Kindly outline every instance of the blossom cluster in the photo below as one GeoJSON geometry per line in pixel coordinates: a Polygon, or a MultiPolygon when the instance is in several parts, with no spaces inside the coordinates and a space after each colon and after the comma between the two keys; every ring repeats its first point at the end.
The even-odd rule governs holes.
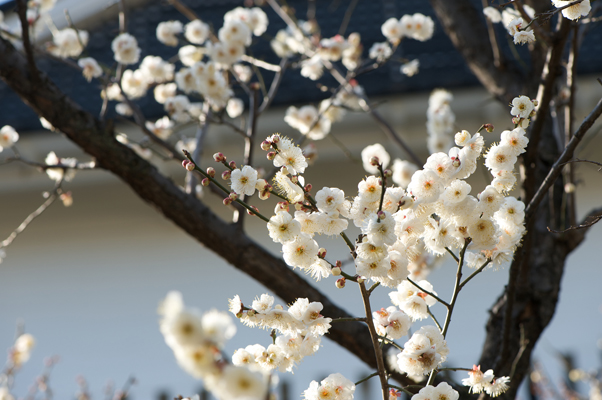
{"type": "Polygon", "coordinates": [[[427,113],[427,120],[426,124],[428,136],[427,143],[428,149],[431,154],[438,152],[446,152],[453,147],[453,136],[455,119],[455,115],[451,109],[450,104],[453,99],[453,95],[449,91],[442,89],[436,89],[431,94],[429,98],[427,113]]]}
{"type": "Polygon", "coordinates": [[[222,353],[225,343],[236,333],[236,327],[227,313],[213,310],[202,314],[197,310],[185,307],[180,292],[170,292],[162,302],[158,311],[161,316],[160,329],[168,346],[172,349],[179,365],[192,376],[203,379],[206,387],[219,398],[226,399],[260,399],[265,398],[267,391],[267,380],[263,375],[247,368],[230,364],[222,353]]]}
{"type": "Polygon", "coordinates": [[[245,307],[238,295],[230,300],[230,311],[238,317],[245,325],[274,330],[275,337],[274,342],[266,348],[258,344],[252,345],[236,350],[232,358],[233,364],[247,367],[265,373],[270,373],[274,370],[287,371],[292,372],[294,366],[307,356],[312,355],[319,349],[322,336],[329,331],[331,319],[320,315],[323,305],[318,302],[310,302],[305,298],[298,298],[286,311],[281,305],[274,305],[274,297],[264,294],[252,301],[251,307],[245,307]]]}
{"type": "Polygon", "coordinates": [[[321,400],[325,399],[340,400],[352,400],[354,397],[355,385],[349,380],[339,373],[335,373],[330,375],[319,383],[316,381],[311,381],[309,388],[305,390],[303,396],[304,400],[321,400]]]}
{"type": "Polygon", "coordinates": [[[490,369],[484,372],[480,371],[480,366],[474,365],[472,370],[468,372],[469,378],[462,379],[462,384],[470,387],[469,391],[473,393],[482,393],[483,391],[492,397],[496,397],[507,390],[509,381],[510,381],[509,377],[495,377],[494,371],[490,369]]]}

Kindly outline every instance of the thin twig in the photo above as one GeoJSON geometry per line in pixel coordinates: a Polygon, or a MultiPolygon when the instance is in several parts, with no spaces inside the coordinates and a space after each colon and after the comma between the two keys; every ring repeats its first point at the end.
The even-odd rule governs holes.
{"type": "Polygon", "coordinates": [[[412,284],[416,287],[422,292],[434,298],[442,304],[447,308],[449,309],[450,306],[451,305],[433,293],[429,291],[424,289],[419,285],[411,279],[408,276],[406,279],[412,284]]]}
{"type": "Polygon", "coordinates": [[[365,283],[361,282],[359,285],[366,316],[366,321],[371,337],[377,365],[377,369],[381,384],[382,392],[382,399],[384,400],[388,399],[388,383],[387,376],[382,350],[379,345],[378,340],[379,337],[376,331],[372,317],[371,319],[372,313],[370,304],[369,295],[366,289],[365,283]]]}
{"type": "Polygon", "coordinates": [[[280,65],[280,70],[276,72],[269,90],[267,94],[264,98],[262,103],[258,110],[258,115],[262,113],[271,105],[278,90],[282,81],[285,71],[288,66],[288,58],[282,58],[280,65]]]}
{"type": "Polygon", "coordinates": [[[342,36],[344,35],[346,31],[351,18],[354,11],[359,1],[360,0],[352,0],[346,10],[343,20],[339,29],[338,34],[342,36]]]}
{"type": "Polygon", "coordinates": [[[60,186],[60,181],[55,189],[39,208],[30,214],[25,219],[7,238],[0,243],[0,248],[4,248],[9,246],[19,234],[23,232],[34,219],[40,215],[59,197],[58,190],[60,186]]]}
{"type": "Polygon", "coordinates": [[[378,376],[378,372],[375,372],[356,382],[355,383],[356,386],[372,378],[373,377],[378,376]]]}
{"type": "Polygon", "coordinates": [[[191,21],[199,19],[192,9],[191,9],[178,0],[168,0],[168,3],[172,5],[182,14],[191,21]]]}

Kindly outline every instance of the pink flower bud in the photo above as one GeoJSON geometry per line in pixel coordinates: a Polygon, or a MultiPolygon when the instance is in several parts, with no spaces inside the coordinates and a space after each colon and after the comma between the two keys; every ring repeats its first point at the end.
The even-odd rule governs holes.
{"type": "Polygon", "coordinates": [[[224,180],[229,180],[231,176],[231,171],[227,170],[228,171],[224,171],[221,176],[222,176],[223,181],[224,180]]]}
{"type": "Polygon", "coordinates": [[[234,200],[238,199],[238,195],[235,192],[231,192],[229,195],[229,197],[232,201],[236,201],[234,200]]]}
{"type": "Polygon", "coordinates": [[[386,216],[385,212],[381,210],[382,211],[378,211],[377,216],[379,220],[383,220],[387,217],[386,216]]]}
{"type": "Polygon", "coordinates": [[[195,166],[194,164],[190,162],[191,163],[189,163],[185,166],[186,170],[190,172],[195,170],[195,166]]]}
{"type": "Polygon", "coordinates": [[[236,165],[235,161],[231,161],[229,164],[230,168],[235,169],[236,169],[236,165]]]}
{"type": "Polygon", "coordinates": [[[342,268],[342,261],[338,260],[337,260],[335,264],[336,267],[340,269],[342,268]]]}
{"type": "Polygon", "coordinates": [[[340,276],[342,271],[340,267],[336,266],[338,267],[333,267],[331,271],[334,277],[335,276],[340,276]]]}
{"type": "Polygon", "coordinates": [[[304,189],[306,192],[310,192],[312,188],[312,185],[311,184],[307,184],[304,189]]]}
{"type": "Polygon", "coordinates": [[[271,140],[271,142],[275,144],[279,143],[280,139],[280,136],[278,135],[272,135],[271,140]]]}
{"type": "Polygon", "coordinates": [[[220,152],[213,154],[214,161],[215,160],[217,162],[222,162],[226,161],[226,158],[224,154],[220,152]]]}
{"type": "Polygon", "coordinates": [[[267,159],[271,161],[275,158],[276,154],[276,152],[272,151],[271,151],[267,153],[267,159]]]}
{"type": "Polygon", "coordinates": [[[326,257],[327,252],[325,248],[320,248],[318,251],[318,257],[323,259],[324,258],[326,257]]]}
{"type": "Polygon", "coordinates": [[[182,167],[184,168],[188,167],[187,166],[190,162],[190,161],[186,159],[182,161],[182,167]]]}
{"type": "Polygon", "coordinates": [[[452,166],[457,168],[460,167],[461,163],[460,159],[458,158],[453,158],[452,161],[452,166]]]}
{"type": "Polygon", "coordinates": [[[387,178],[391,178],[393,173],[392,170],[388,169],[385,169],[384,172],[384,176],[387,178]]]}
{"type": "Polygon", "coordinates": [[[270,197],[270,193],[269,190],[262,190],[264,191],[260,191],[258,195],[261,200],[266,200],[270,197]]]}
{"type": "Polygon", "coordinates": [[[537,107],[538,105],[538,101],[536,99],[532,99],[531,102],[533,103],[534,107],[537,107]]]}
{"type": "Polygon", "coordinates": [[[370,164],[373,166],[378,166],[380,163],[379,158],[375,156],[374,156],[370,158],[370,164]]]}
{"type": "Polygon", "coordinates": [[[296,176],[291,176],[291,178],[290,179],[293,184],[297,184],[298,180],[298,177],[296,176]]]}
{"type": "Polygon", "coordinates": [[[204,178],[201,182],[202,186],[206,186],[205,187],[209,185],[210,181],[208,178],[204,178]]]}
{"type": "Polygon", "coordinates": [[[208,173],[206,174],[213,178],[214,176],[215,178],[215,173],[216,173],[215,169],[213,167],[209,167],[206,172],[208,173]]]}
{"type": "Polygon", "coordinates": [[[346,283],[346,279],[344,277],[339,279],[336,282],[336,287],[340,289],[344,288],[346,283]]]}
{"type": "Polygon", "coordinates": [[[267,151],[271,148],[271,142],[267,141],[269,140],[264,140],[261,144],[261,148],[262,150],[267,151]]]}
{"type": "Polygon", "coordinates": [[[280,211],[284,211],[288,212],[289,210],[289,203],[284,201],[277,203],[277,209],[280,211]]]}
{"type": "Polygon", "coordinates": [[[485,127],[486,131],[490,133],[493,132],[494,128],[495,127],[491,124],[484,124],[484,129],[485,127]]]}
{"type": "Polygon", "coordinates": [[[232,203],[232,199],[229,197],[227,197],[223,199],[223,204],[226,206],[230,205],[232,203]]]}

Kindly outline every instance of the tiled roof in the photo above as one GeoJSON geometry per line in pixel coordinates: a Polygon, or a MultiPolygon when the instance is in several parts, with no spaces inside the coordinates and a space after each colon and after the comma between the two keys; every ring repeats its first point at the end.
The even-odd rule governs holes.
{"type": "MultiPolygon", "coordinates": [[[[380,69],[360,77],[359,81],[370,95],[377,95],[429,90],[435,87],[454,87],[475,85],[479,83],[444,33],[437,21],[433,39],[423,43],[412,40],[403,40],[397,54],[409,59],[420,59],[420,73],[410,79],[399,72],[399,62],[392,62],[380,69]]],[[[423,0],[360,0],[350,20],[347,33],[354,31],[361,34],[365,56],[372,43],[385,41],[379,27],[389,17],[400,17],[404,14],[418,12],[435,17],[429,3],[423,0]]],[[[177,53],[177,49],[163,45],[156,38],[155,32],[158,22],[175,19],[186,22],[185,17],[163,1],[152,1],[143,6],[129,11],[129,32],[137,37],[143,56],[158,55],[168,59],[177,53]]],[[[55,83],[71,97],[89,111],[97,114],[101,107],[97,80],[89,83],[80,75],[63,64],[47,59],[39,59],[38,66],[49,74],[55,83]]],[[[9,124],[22,131],[40,127],[35,115],[4,83],[0,83],[0,125],[9,124]]],[[[316,83],[301,76],[298,71],[287,71],[274,104],[304,103],[317,101],[327,96],[317,87],[316,83]]],[[[111,41],[119,32],[116,18],[91,32],[86,54],[108,65],[113,65],[113,56],[110,47],[111,41]]],[[[236,6],[242,5],[242,0],[183,0],[200,18],[218,28],[222,25],[224,13],[236,6]]],[[[315,2],[317,6],[317,18],[324,37],[330,37],[337,33],[349,2],[320,0],[315,2]]],[[[579,57],[579,73],[589,73],[602,70],[602,29],[596,24],[591,30],[579,57]]],[[[255,57],[274,63],[278,62],[267,40],[260,38],[252,48],[255,57]]],[[[160,116],[163,112],[162,107],[149,96],[137,101],[149,118],[160,116]]],[[[265,7],[270,23],[267,35],[272,36],[285,25],[270,8],[265,7]]],[[[288,0],[288,4],[296,9],[298,17],[306,14],[308,0],[288,0]]],[[[264,72],[264,78],[269,85],[274,73],[264,72]]],[[[529,58],[525,48],[519,49],[522,56],[529,58]]],[[[320,83],[335,85],[326,77],[320,83]]],[[[503,51],[510,53],[507,44],[503,51]]],[[[473,0],[479,6],[481,0],[473,0]]]]}

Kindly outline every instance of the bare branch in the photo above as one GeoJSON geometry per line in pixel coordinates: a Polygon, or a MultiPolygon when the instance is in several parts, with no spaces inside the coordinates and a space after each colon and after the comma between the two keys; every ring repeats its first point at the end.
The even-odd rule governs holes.
{"type": "Polygon", "coordinates": [[[602,98],[594,108],[590,114],[586,117],[569,142],[563,152],[554,164],[534,196],[529,203],[525,210],[525,217],[526,219],[530,218],[549,189],[560,174],[565,163],[572,157],[577,146],[587,132],[602,113],[602,98]]]}

